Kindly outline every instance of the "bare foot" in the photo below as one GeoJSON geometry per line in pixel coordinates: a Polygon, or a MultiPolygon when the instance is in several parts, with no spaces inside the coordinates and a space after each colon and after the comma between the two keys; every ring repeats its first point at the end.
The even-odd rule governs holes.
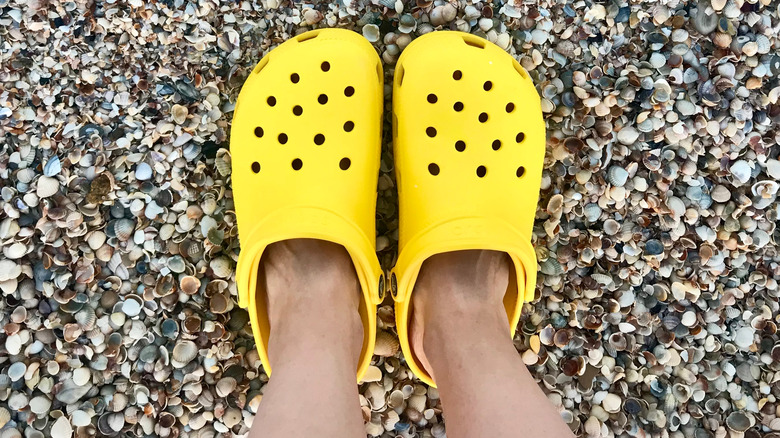
{"type": "Polygon", "coordinates": [[[269,357],[283,357],[286,351],[306,347],[309,343],[326,342],[344,345],[357,362],[362,347],[363,331],[358,311],[360,289],[355,270],[348,253],[343,246],[327,241],[311,239],[293,239],[274,243],[268,246],[262,257],[259,281],[264,282],[270,326],[269,343],[269,357]]]}
{"type": "Polygon", "coordinates": [[[506,253],[486,250],[468,250],[438,254],[426,260],[423,264],[412,295],[412,315],[410,327],[410,340],[413,351],[424,368],[435,379],[429,360],[425,353],[424,346],[427,337],[432,331],[447,330],[449,325],[461,323],[465,320],[476,320],[502,328],[508,333],[508,323],[503,303],[509,280],[510,258],[506,253]]]}

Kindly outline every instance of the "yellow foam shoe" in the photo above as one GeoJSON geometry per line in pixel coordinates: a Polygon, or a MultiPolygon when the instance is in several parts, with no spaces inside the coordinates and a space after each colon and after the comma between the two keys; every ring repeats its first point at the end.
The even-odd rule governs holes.
{"type": "Polygon", "coordinates": [[[241,248],[236,273],[239,305],[248,309],[257,347],[266,372],[272,372],[267,352],[269,328],[264,291],[257,288],[258,267],[264,250],[270,243],[295,238],[310,238],[330,241],[344,246],[352,259],[362,291],[360,313],[364,328],[364,339],[357,373],[359,381],[369,365],[375,342],[376,305],[382,301],[385,281],[375,252],[375,207],[381,143],[381,118],[383,103],[383,75],[379,58],[371,45],[357,33],[338,29],[321,29],[305,33],[283,43],[262,58],[243,85],[236,106],[231,131],[232,179],[241,248]]]}
{"type": "Polygon", "coordinates": [[[537,266],[531,235],[540,188],[545,150],[545,130],[539,97],[527,72],[508,54],[488,41],[465,33],[445,31],[427,34],[417,39],[404,50],[395,69],[393,104],[395,166],[399,192],[400,216],[399,256],[391,278],[391,286],[396,304],[396,321],[400,343],[411,370],[425,383],[434,384],[428,372],[421,367],[409,344],[409,325],[411,314],[411,296],[420,268],[425,260],[435,254],[459,250],[478,249],[502,251],[510,254],[514,269],[504,301],[512,337],[520,317],[523,302],[533,300],[537,266]]]}

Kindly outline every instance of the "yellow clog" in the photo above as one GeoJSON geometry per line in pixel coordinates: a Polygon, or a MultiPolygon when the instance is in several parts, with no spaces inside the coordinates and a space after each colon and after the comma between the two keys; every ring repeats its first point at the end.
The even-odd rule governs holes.
{"type": "Polygon", "coordinates": [[[364,327],[364,340],[357,372],[359,381],[369,365],[375,342],[376,305],[382,301],[385,281],[375,252],[375,207],[381,143],[381,118],[383,103],[383,75],[380,60],[372,46],[357,33],[338,29],[321,29],[304,33],[283,43],[262,58],[245,82],[237,102],[231,130],[231,142],[233,188],[241,247],[236,274],[239,305],[248,308],[258,351],[267,373],[271,372],[267,351],[269,326],[263,290],[258,290],[257,279],[259,262],[266,246],[274,242],[296,238],[314,238],[341,244],[347,249],[354,264],[362,291],[360,313],[364,327]]]}
{"type": "Polygon", "coordinates": [[[400,207],[399,256],[391,277],[391,288],[396,304],[397,329],[403,351],[411,370],[425,383],[434,384],[428,372],[422,368],[410,347],[408,326],[412,312],[410,299],[419,270],[426,259],[438,253],[470,249],[498,250],[508,253],[513,261],[513,276],[503,301],[513,336],[520,317],[523,302],[533,300],[537,266],[531,235],[540,188],[545,150],[545,130],[539,97],[529,75],[510,55],[486,40],[460,32],[443,31],[427,34],[417,39],[405,49],[396,66],[393,93],[394,148],[400,207]]]}

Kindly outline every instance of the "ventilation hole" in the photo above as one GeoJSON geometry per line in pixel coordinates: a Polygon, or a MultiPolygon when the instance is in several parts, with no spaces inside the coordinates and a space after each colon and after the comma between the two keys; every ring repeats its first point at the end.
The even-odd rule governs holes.
{"type": "Polygon", "coordinates": [[[288,136],[286,134],[282,133],[278,135],[278,140],[280,144],[286,144],[288,140],[288,136]]]}
{"type": "Polygon", "coordinates": [[[465,142],[461,140],[457,140],[455,144],[455,149],[460,152],[462,152],[465,150],[466,146],[465,142]]]}
{"type": "Polygon", "coordinates": [[[345,132],[351,132],[354,128],[354,122],[350,121],[346,121],[343,127],[343,128],[345,132]]]}
{"type": "Polygon", "coordinates": [[[488,114],[483,112],[482,114],[481,112],[478,118],[481,123],[485,123],[488,119],[488,114]]]}
{"type": "Polygon", "coordinates": [[[518,168],[516,172],[516,176],[519,178],[522,177],[525,173],[525,168],[522,166],[518,167],[518,168]]]}
{"type": "Polygon", "coordinates": [[[351,86],[349,86],[345,88],[344,92],[345,96],[350,97],[354,94],[355,91],[353,87],[351,86]]]}
{"type": "Polygon", "coordinates": [[[430,103],[436,103],[437,101],[438,100],[436,95],[434,94],[429,94],[427,97],[427,101],[430,103]]]}
{"type": "Polygon", "coordinates": [[[456,102],[453,106],[454,110],[457,112],[459,112],[463,110],[464,106],[462,102],[456,102]]]}
{"type": "Polygon", "coordinates": [[[462,72],[459,70],[455,70],[453,73],[453,79],[458,80],[460,80],[462,77],[462,72]]]}
{"type": "Polygon", "coordinates": [[[325,72],[329,71],[330,70],[330,66],[329,62],[325,61],[321,63],[321,70],[325,72]]]}
{"type": "Polygon", "coordinates": [[[303,110],[301,106],[297,105],[293,107],[293,111],[294,115],[299,116],[303,113],[303,110]]]}
{"type": "Polygon", "coordinates": [[[516,138],[516,142],[519,143],[523,141],[525,137],[525,134],[522,132],[521,132],[517,134],[516,138]]]}
{"type": "Polygon", "coordinates": [[[301,169],[303,164],[301,159],[300,159],[297,158],[292,161],[292,168],[297,171],[301,169]]]}
{"type": "Polygon", "coordinates": [[[492,145],[492,149],[496,151],[500,149],[501,147],[501,141],[497,139],[493,141],[492,145]]]}
{"type": "Polygon", "coordinates": [[[487,170],[485,166],[479,166],[476,171],[477,176],[481,178],[485,176],[487,172],[487,170]]]}
{"type": "Polygon", "coordinates": [[[320,94],[318,98],[318,102],[323,105],[327,103],[328,102],[328,98],[327,95],[323,94],[320,94]]]}
{"type": "Polygon", "coordinates": [[[433,127],[428,127],[426,130],[426,134],[430,137],[432,138],[436,136],[437,132],[435,128],[433,127]]]}
{"type": "Polygon", "coordinates": [[[269,96],[267,99],[267,104],[272,107],[275,106],[276,102],[276,100],[274,96],[269,96]]]}
{"type": "Polygon", "coordinates": [[[254,135],[259,138],[263,137],[264,133],[264,130],[260,127],[259,126],[254,129],[254,135]]]}
{"type": "Polygon", "coordinates": [[[467,45],[472,46],[477,48],[481,48],[481,49],[485,47],[485,45],[484,41],[480,40],[473,40],[464,38],[464,41],[467,45]]]}
{"type": "Polygon", "coordinates": [[[314,138],[314,140],[315,144],[320,145],[322,145],[325,141],[325,136],[322,134],[316,134],[314,138]]]}
{"type": "Polygon", "coordinates": [[[492,82],[490,81],[486,81],[483,85],[483,89],[486,91],[488,91],[492,89],[492,82]]]}
{"type": "Polygon", "coordinates": [[[515,61],[514,60],[513,65],[515,69],[524,79],[528,80],[529,78],[527,71],[517,62],[515,61]]]}
{"type": "Polygon", "coordinates": [[[292,75],[291,73],[290,79],[292,83],[298,83],[300,79],[299,75],[297,73],[293,73],[292,75]]]}
{"type": "Polygon", "coordinates": [[[340,169],[342,170],[346,170],[349,168],[351,164],[351,160],[350,159],[345,157],[346,158],[341,159],[339,165],[340,169]]]}
{"type": "Polygon", "coordinates": [[[252,171],[255,173],[259,173],[259,172],[261,168],[260,164],[257,162],[253,162],[251,166],[252,171]]]}
{"type": "Polygon", "coordinates": [[[438,165],[434,163],[430,163],[428,166],[428,170],[430,174],[435,176],[439,174],[440,173],[440,169],[438,165]]]}
{"type": "Polygon", "coordinates": [[[253,71],[254,74],[258,74],[268,63],[269,59],[268,57],[263,57],[258,63],[255,67],[253,71]]]}
{"type": "Polygon", "coordinates": [[[304,35],[298,37],[298,42],[302,42],[310,40],[315,38],[318,36],[319,32],[311,32],[304,35]]]}
{"type": "Polygon", "coordinates": [[[515,107],[514,103],[511,103],[511,102],[506,105],[506,111],[507,113],[511,113],[514,111],[515,107]]]}

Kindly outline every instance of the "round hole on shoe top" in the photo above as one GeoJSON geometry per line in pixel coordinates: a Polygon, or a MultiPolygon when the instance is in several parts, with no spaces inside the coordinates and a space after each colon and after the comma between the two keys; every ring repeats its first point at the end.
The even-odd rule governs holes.
{"type": "Polygon", "coordinates": [[[267,104],[272,107],[275,106],[276,102],[276,100],[274,96],[269,96],[267,99],[267,104]]]}
{"type": "Polygon", "coordinates": [[[297,73],[293,73],[292,75],[291,73],[290,79],[292,83],[298,83],[300,79],[299,75],[297,73]]]}
{"type": "Polygon", "coordinates": [[[427,95],[427,101],[430,103],[436,103],[438,99],[436,95],[432,93],[427,95]]]}
{"type": "Polygon", "coordinates": [[[427,128],[426,129],[426,134],[430,137],[432,138],[436,136],[437,132],[435,128],[433,127],[429,127],[427,128]]]}
{"type": "Polygon", "coordinates": [[[345,132],[351,132],[354,128],[354,122],[350,121],[348,121],[344,123],[343,128],[345,132]]]}
{"type": "Polygon", "coordinates": [[[516,176],[519,178],[522,177],[525,173],[525,168],[522,166],[518,167],[518,168],[516,172],[516,176]]]}
{"type": "Polygon", "coordinates": [[[516,138],[516,142],[519,143],[523,141],[525,137],[525,134],[522,132],[521,132],[517,134],[516,138]]]}
{"type": "Polygon", "coordinates": [[[286,144],[288,140],[288,136],[286,134],[282,133],[278,135],[278,140],[280,144],[286,144]]]}
{"type": "Polygon", "coordinates": [[[298,170],[299,170],[302,168],[303,164],[301,159],[300,159],[297,158],[292,161],[292,168],[297,171],[298,170]]]}
{"type": "Polygon", "coordinates": [[[259,172],[261,168],[260,164],[257,162],[253,162],[251,165],[251,170],[255,173],[259,173],[259,172]]]}
{"type": "Polygon", "coordinates": [[[320,94],[318,97],[318,101],[319,103],[324,105],[325,104],[328,102],[328,98],[327,95],[323,94],[320,94]]]}
{"type": "Polygon", "coordinates": [[[303,113],[303,110],[301,106],[299,105],[297,105],[293,107],[293,111],[294,115],[299,116],[303,113]]]}
{"type": "Polygon", "coordinates": [[[254,130],[254,135],[259,138],[263,137],[264,133],[264,130],[261,128],[263,127],[256,127],[254,130]]]}
{"type": "Polygon", "coordinates": [[[492,149],[496,151],[500,149],[501,147],[501,141],[497,139],[492,142],[492,149]]]}
{"type": "Polygon", "coordinates": [[[460,80],[462,77],[462,72],[459,70],[455,70],[453,73],[453,79],[458,80],[460,80]]]}
{"type": "Polygon", "coordinates": [[[453,105],[453,109],[457,112],[459,112],[463,110],[464,106],[465,105],[461,102],[457,102],[453,105]]]}
{"type": "Polygon", "coordinates": [[[487,170],[485,166],[479,166],[476,171],[477,176],[481,178],[485,176],[487,172],[487,170]]]}
{"type": "Polygon", "coordinates": [[[511,103],[511,102],[506,105],[506,111],[507,113],[511,113],[514,111],[515,107],[514,103],[511,103]]]}
{"type": "Polygon", "coordinates": [[[460,152],[462,152],[465,150],[466,146],[465,142],[461,140],[457,140],[455,144],[455,149],[460,152]]]}
{"type": "Polygon", "coordinates": [[[344,92],[345,96],[350,97],[355,94],[355,89],[351,86],[349,86],[345,88],[344,92]]]}
{"type": "Polygon", "coordinates": [[[315,135],[314,140],[315,144],[320,145],[322,145],[325,141],[325,137],[324,135],[320,133],[315,135]]]}
{"type": "Polygon", "coordinates": [[[481,112],[478,118],[478,119],[481,123],[485,123],[488,119],[488,114],[483,112],[482,114],[481,112]]]}
{"type": "Polygon", "coordinates": [[[351,164],[351,160],[350,159],[345,157],[340,160],[339,166],[341,170],[348,170],[351,164]]]}
{"type": "Polygon", "coordinates": [[[491,90],[493,85],[491,81],[487,81],[483,84],[483,88],[486,92],[487,91],[491,90]]]}
{"type": "Polygon", "coordinates": [[[440,169],[438,165],[434,163],[430,163],[428,166],[428,170],[430,174],[435,176],[439,174],[440,173],[440,169]]]}
{"type": "Polygon", "coordinates": [[[321,70],[325,72],[329,71],[330,70],[330,66],[329,62],[325,61],[321,63],[321,70]]]}

